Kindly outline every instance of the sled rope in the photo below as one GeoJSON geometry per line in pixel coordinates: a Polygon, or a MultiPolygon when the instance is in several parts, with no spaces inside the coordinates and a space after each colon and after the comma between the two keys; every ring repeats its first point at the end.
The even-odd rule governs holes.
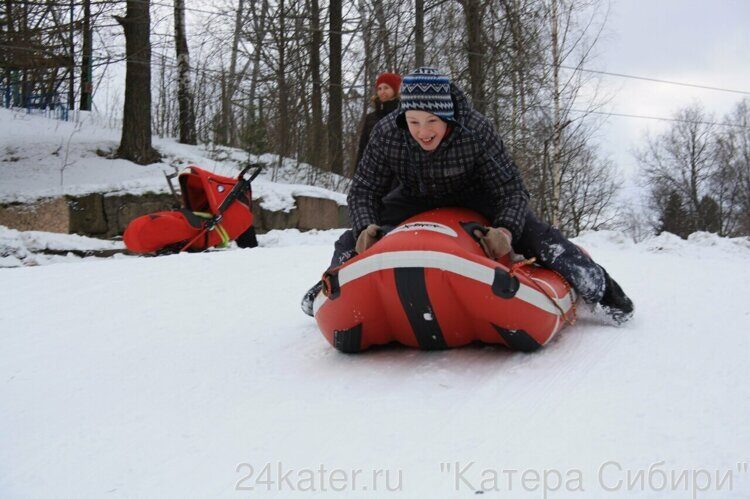
{"type": "MultiPolygon", "coordinates": [[[[571,326],[575,324],[577,317],[576,305],[575,301],[571,300],[572,305],[571,306],[570,314],[566,314],[566,313],[544,287],[541,286],[537,281],[533,279],[524,272],[524,273],[534,285],[536,289],[546,296],[550,301],[558,310],[566,323],[571,326]]],[[[509,269],[509,276],[514,277],[516,272],[520,270],[524,267],[535,263],[537,257],[532,257],[512,264],[509,269]]],[[[565,278],[556,271],[548,269],[555,273],[561,280],[565,286],[568,293],[572,296],[571,286],[565,278]]]]}
{"type": "Polygon", "coordinates": [[[217,222],[221,220],[221,217],[214,218],[210,213],[202,212],[193,212],[196,216],[207,219],[201,232],[180,249],[180,252],[186,251],[190,247],[202,236],[207,235],[209,231],[216,230],[221,240],[218,246],[223,247],[227,246],[231,239],[228,233],[224,227],[217,222]]]}

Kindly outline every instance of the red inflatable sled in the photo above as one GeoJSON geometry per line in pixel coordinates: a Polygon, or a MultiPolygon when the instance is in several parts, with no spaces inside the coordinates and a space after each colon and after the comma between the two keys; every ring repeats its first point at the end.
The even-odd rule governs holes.
{"type": "Polygon", "coordinates": [[[248,178],[244,177],[252,166],[245,167],[236,178],[222,176],[191,165],[178,176],[182,197],[182,210],[164,211],[139,217],[130,222],[123,236],[124,242],[129,251],[143,254],[164,251],[201,251],[211,247],[225,245],[243,235],[253,225],[251,183],[260,172],[261,168],[257,167],[255,172],[248,178]]]}
{"type": "Polygon", "coordinates": [[[375,345],[397,342],[407,346],[430,350],[463,346],[476,341],[493,344],[502,344],[514,350],[533,351],[545,344],[567,323],[575,322],[575,293],[561,276],[555,272],[535,265],[529,260],[511,264],[509,259],[495,261],[487,257],[473,234],[474,230],[489,224],[480,214],[464,209],[444,208],[423,213],[409,219],[388,233],[368,250],[323,275],[323,289],[314,302],[313,309],[318,326],[328,341],[341,352],[356,353],[375,345]]]}

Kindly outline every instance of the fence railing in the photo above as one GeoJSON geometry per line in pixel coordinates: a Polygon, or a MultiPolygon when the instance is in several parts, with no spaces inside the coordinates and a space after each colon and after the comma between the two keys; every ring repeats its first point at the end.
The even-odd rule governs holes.
{"type": "Polygon", "coordinates": [[[0,90],[2,90],[2,106],[6,108],[25,109],[28,114],[41,115],[50,118],[65,121],[69,120],[69,107],[67,101],[62,98],[57,92],[30,94],[21,94],[16,86],[2,86],[0,90]]]}

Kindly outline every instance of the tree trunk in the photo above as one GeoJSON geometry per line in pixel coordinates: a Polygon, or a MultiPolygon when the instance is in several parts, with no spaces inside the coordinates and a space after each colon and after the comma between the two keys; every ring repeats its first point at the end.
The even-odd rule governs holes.
{"type": "Polygon", "coordinates": [[[512,55],[512,69],[510,73],[512,84],[512,102],[513,110],[511,123],[513,140],[514,145],[525,142],[525,134],[527,127],[525,122],[526,100],[524,65],[528,62],[523,41],[523,34],[524,26],[518,0],[502,0],[508,25],[511,36],[510,51],[512,55]]]}
{"type": "Polygon", "coordinates": [[[425,64],[424,30],[424,0],[415,0],[415,67],[423,67],[425,64]]]}
{"type": "Polygon", "coordinates": [[[226,100],[227,88],[227,78],[226,71],[222,70],[219,82],[220,94],[220,100],[219,98],[220,108],[218,112],[214,117],[214,142],[223,145],[228,145],[228,131],[226,127],[226,123],[223,104],[226,100]]]}
{"type": "Polygon", "coordinates": [[[235,22],[230,59],[230,65],[226,91],[222,100],[222,127],[225,131],[226,140],[229,145],[236,145],[236,123],[233,108],[233,101],[238,85],[237,63],[240,38],[241,38],[244,12],[244,0],[239,0],[235,18],[235,22]]]}
{"type": "Polygon", "coordinates": [[[470,92],[474,107],[481,113],[485,113],[486,103],[484,89],[484,64],[482,60],[484,53],[484,46],[482,38],[482,21],[483,9],[481,0],[462,0],[462,4],[464,8],[467,37],[467,49],[470,83],[470,92]]]}
{"type": "MultiPolygon", "coordinates": [[[[373,0],[373,5],[375,12],[379,27],[378,32],[379,36],[379,40],[382,45],[383,53],[383,59],[385,62],[385,68],[390,71],[396,71],[396,64],[395,55],[390,43],[386,15],[382,0],[373,0]]],[[[336,1],[340,7],[341,4],[340,0],[336,0],[336,1]]]]}
{"type": "Polygon", "coordinates": [[[6,26],[5,28],[7,32],[13,34],[15,31],[13,14],[14,14],[14,0],[4,0],[5,6],[6,26]]]}
{"type": "Polygon", "coordinates": [[[310,51],[310,70],[312,81],[312,95],[311,100],[312,122],[311,139],[308,149],[308,158],[312,165],[320,167],[324,167],[325,149],[324,142],[325,138],[323,120],[322,89],[321,81],[322,77],[321,71],[320,50],[323,43],[323,37],[320,25],[320,10],[318,0],[311,0],[311,7],[310,12],[312,33],[310,51]]]}
{"type": "MultiPolygon", "coordinates": [[[[260,17],[254,20],[255,36],[253,44],[254,45],[253,62],[253,68],[251,76],[250,88],[248,94],[248,99],[250,103],[250,117],[252,122],[255,122],[259,115],[256,112],[255,105],[258,83],[260,76],[260,67],[262,51],[262,43],[265,36],[265,31],[266,17],[269,6],[267,0],[262,0],[260,17]]],[[[251,3],[251,11],[255,13],[255,2],[251,3]]]]}
{"type": "Polygon", "coordinates": [[[90,11],[91,0],[83,0],[83,34],[82,51],[81,74],[81,91],[79,108],[83,111],[90,111],[92,103],[93,84],[92,77],[92,64],[93,42],[92,44],[93,33],[91,25],[91,9],[90,11]]]}
{"type": "Polygon", "coordinates": [[[190,67],[188,46],[186,37],[185,20],[185,9],[184,0],[174,0],[175,44],[178,74],[178,90],[177,94],[179,109],[179,143],[195,145],[197,140],[195,122],[194,100],[190,86],[190,67]]]}
{"type": "MultiPolygon", "coordinates": [[[[5,106],[8,107],[17,105],[14,98],[13,92],[11,88],[13,77],[13,73],[10,68],[6,67],[5,72],[7,86],[5,90],[5,94],[2,96],[5,106]]],[[[13,0],[5,0],[6,31],[11,37],[15,31],[13,15],[13,0]]],[[[10,49],[6,52],[13,55],[15,51],[11,52],[10,49]]]]}
{"type": "Polygon", "coordinates": [[[558,35],[558,8],[557,0],[552,0],[551,7],[551,37],[553,81],[553,100],[554,124],[551,162],[551,176],[552,198],[550,204],[550,224],[558,226],[560,222],[561,176],[561,132],[562,125],[561,121],[560,82],[559,77],[560,63],[561,65],[558,35]]]}
{"type": "Polygon", "coordinates": [[[167,70],[166,61],[166,57],[162,54],[160,58],[159,77],[159,88],[157,96],[156,118],[153,124],[155,128],[151,131],[163,139],[168,133],[168,103],[168,90],[166,70],[167,70]]]}
{"type": "Polygon", "coordinates": [[[373,85],[377,77],[377,70],[373,46],[372,26],[368,14],[368,7],[364,0],[358,0],[359,10],[359,14],[362,18],[363,34],[362,33],[364,54],[364,68],[362,110],[360,118],[360,123],[364,119],[368,111],[370,104],[370,97],[373,85]]]}
{"type": "Polygon", "coordinates": [[[286,22],[286,10],[285,1],[281,0],[279,4],[278,36],[278,62],[276,78],[278,93],[278,121],[277,138],[278,150],[280,158],[289,156],[291,147],[290,134],[292,132],[290,124],[290,114],[289,103],[290,91],[287,79],[287,72],[289,69],[287,66],[287,42],[288,38],[286,22]]]}
{"type": "Polygon", "coordinates": [[[139,164],[148,164],[158,161],[160,156],[152,146],[151,121],[151,60],[149,0],[127,0],[126,17],[114,17],[124,29],[126,45],[126,81],[121,142],[117,154],[119,158],[127,159],[139,164]]]}
{"type": "Polygon", "coordinates": [[[69,80],[68,97],[68,107],[71,111],[75,109],[75,36],[75,21],[74,17],[75,7],[75,0],[70,0],[70,32],[69,36],[70,52],[69,80]]]}
{"type": "Polygon", "coordinates": [[[342,112],[343,103],[342,74],[342,0],[331,0],[329,5],[330,13],[330,26],[329,49],[330,54],[329,97],[329,122],[328,127],[329,170],[338,174],[343,174],[343,141],[342,137],[343,133],[342,112]]]}

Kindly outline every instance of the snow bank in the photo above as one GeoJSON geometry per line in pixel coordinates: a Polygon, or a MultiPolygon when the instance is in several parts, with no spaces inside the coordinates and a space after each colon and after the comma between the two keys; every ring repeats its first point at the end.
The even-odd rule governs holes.
{"type": "Polygon", "coordinates": [[[96,252],[124,250],[124,243],[117,241],[110,241],[73,235],[33,231],[20,232],[0,225],[0,268],[5,267],[32,266],[66,262],[77,262],[83,258],[72,253],[84,254],[88,252],[96,252]],[[44,254],[51,252],[60,254],[44,254]]]}
{"type": "MultiPolygon", "coordinates": [[[[0,226],[0,268],[47,265],[57,263],[68,263],[92,260],[102,260],[103,256],[85,256],[89,254],[125,251],[124,242],[97,239],[76,235],[61,234],[33,231],[23,232],[0,226]]],[[[345,229],[299,231],[295,228],[286,230],[274,230],[257,236],[260,247],[322,246],[326,248],[332,248],[334,243],[345,229]]],[[[133,255],[114,254],[108,258],[138,258],[133,255]]],[[[234,242],[222,251],[233,251],[239,249],[234,242]]]]}
{"type": "Polygon", "coordinates": [[[665,232],[657,236],[652,236],[636,244],[624,234],[614,231],[592,231],[583,234],[573,241],[591,252],[601,247],[616,247],[626,251],[632,249],[640,252],[673,254],[687,256],[721,258],[746,257],[750,256],[750,237],[729,238],[720,237],[713,233],[699,232],[691,234],[686,241],[673,234],[665,232]]]}

